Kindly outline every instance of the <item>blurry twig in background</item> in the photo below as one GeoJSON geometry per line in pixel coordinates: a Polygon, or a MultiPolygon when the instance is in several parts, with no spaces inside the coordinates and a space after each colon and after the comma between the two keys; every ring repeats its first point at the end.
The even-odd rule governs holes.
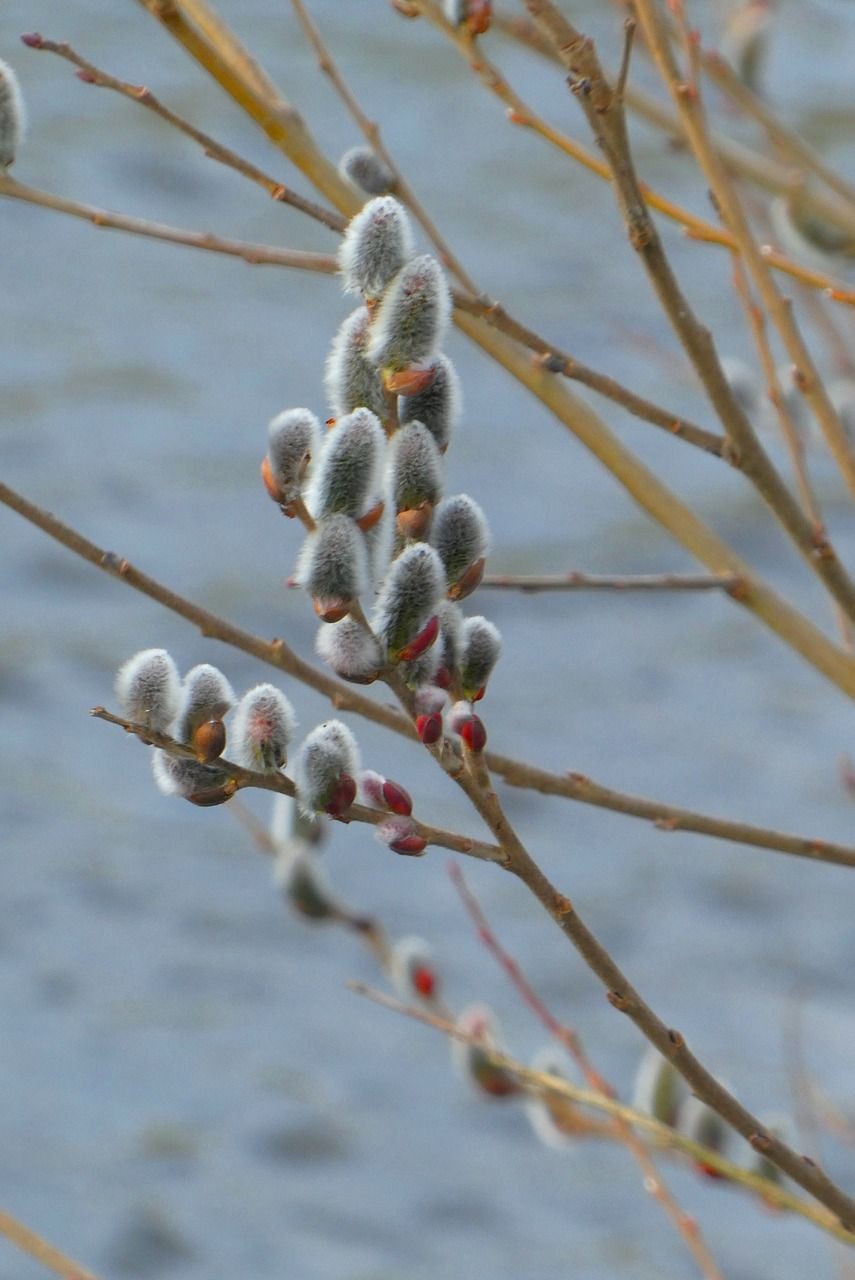
{"type": "Polygon", "coordinates": [[[0,1234],[22,1252],[28,1255],[65,1280],[98,1280],[94,1273],[69,1257],[55,1246],[29,1228],[10,1213],[0,1210],[0,1234]]]}
{"type": "Polygon", "coordinates": [[[481,587],[519,591],[525,593],[534,593],[576,590],[654,591],[676,591],[733,590],[739,587],[740,579],[732,575],[727,576],[666,574],[618,575],[596,575],[575,571],[557,575],[528,575],[486,574],[482,580],[481,587]]]}

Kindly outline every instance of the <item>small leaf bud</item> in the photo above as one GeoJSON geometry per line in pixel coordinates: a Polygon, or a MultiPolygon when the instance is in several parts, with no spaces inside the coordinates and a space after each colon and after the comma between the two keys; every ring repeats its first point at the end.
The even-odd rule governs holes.
{"type": "Polygon", "coordinates": [[[365,770],[359,775],[359,787],[366,803],[375,808],[386,809],[397,815],[408,817],[412,812],[412,800],[405,788],[393,781],[386,779],[375,771],[365,770]]]}
{"type": "Polygon", "coordinates": [[[689,1095],[687,1083],[675,1067],[654,1046],[649,1046],[642,1055],[635,1077],[632,1104],[636,1110],[644,1111],[671,1128],[675,1126],[679,1110],[689,1095]]]}
{"type": "Polygon", "coordinates": [[[403,206],[393,196],[384,195],[369,201],[351,221],[344,234],[338,254],[338,262],[346,292],[360,294],[370,299],[378,297],[413,254],[413,239],[409,219],[403,206]]]}
{"type": "Polygon", "coordinates": [[[433,950],[425,940],[417,937],[405,937],[396,941],[391,950],[389,962],[389,976],[395,989],[403,1000],[416,999],[431,1003],[435,1002],[439,994],[440,983],[435,964],[433,950]]]}
{"type": "Polygon", "coordinates": [[[152,768],[157,788],[165,795],[177,795],[202,807],[208,807],[225,802],[233,795],[236,788],[232,779],[221,769],[184,758],[173,757],[161,750],[155,750],[152,754],[152,768]]]}
{"type": "Polygon", "coordinates": [[[180,679],[174,662],[165,649],[148,649],[139,652],[121,666],[116,676],[115,691],[121,711],[128,719],[159,732],[167,732],[178,713],[181,697],[180,679]]]}
{"type": "Polygon", "coordinates": [[[355,146],[347,151],[340,159],[338,169],[341,176],[362,192],[374,196],[386,194],[394,184],[394,175],[369,146],[355,146]]]}
{"type": "Polygon", "coordinates": [[[471,714],[461,725],[459,729],[460,736],[468,750],[475,754],[483,751],[487,741],[486,729],[481,719],[477,715],[471,714]]]}
{"type": "Polygon", "coordinates": [[[296,728],[296,718],[292,705],[282,692],[270,683],[263,683],[246,692],[237,707],[231,728],[232,753],[235,763],[254,771],[273,772],[282,768],[287,761],[287,749],[296,728]]]}
{"type": "Polygon", "coordinates": [[[434,359],[443,340],[451,312],[451,299],[447,283],[439,263],[429,255],[422,255],[407,263],[392,280],[374,314],[367,337],[365,353],[368,360],[385,372],[398,372],[434,359]]]}
{"type": "Polygon", "coordinates": [[[11,66],[0,59],[0,169],[5,169],[13,164],[22,139],[25,123],[25,112],[23,99],[17,77],[11,66]]]}
{"type": "Polygon", "coordinates": [[[204,722],[212,720],[221,720],[236,701],[234,693],[229,683],[217,668],[209,664],[199,664],[188,672],[185,678],[181,703],[174,729],[174,736],[183,743],[193,744],[195,733],[204,722]]]}
{"type": "Polygon", "coordinates": [[[376,680],[384,665],[384,659],[376,640],[357,622],[349,617],[320,628],[316,636],[315,647],[319,655],[342,679],[359,684],[370,684],[376,680]]]}
{"type": "Polygon", "coordinates": [[[483,617],[477,616],[465,620],[463,627],[463,642],[459,673],[461,689],[464,697],[472,701],[478,701],[483,695],[484,689],[501,651],[501,636],[495,625],[483,617]]]}
{"type": "Polygon", "coordinates": [[[453,431],[459,419],[461,411],[461,397],[458,377],[450,360],[445,355],[439,354],[431,366],[433,377],[429,384],[421,391],[403,396],[399,401],[398,410],[399,421],[404,425],[412,421],[420,421],[433,437],[441,453],[446,452],[453,431]]]}
{"type": "Polygon", "coordinates": [[[433,437],[421,423],[413,422],[399,430],[393,438],[389,451],[387,471],[391,500],[397,515],[397,528],[402,536],[420,540],[425,537],[429,529],[434,505],[440,500],[442,484],[442,468],[440,455],[433,437]]]}
{"type": "Polygon", "coordinates": [[[375,835],[380,842],[386,844],[392,851],[405,856],[421,856],[427,848],[427,841],[417,833],[412,819],[406,816],[394,816],[377,825],[375,829],[375,835]]]}
{"type": "Polygon", "coordinates": [[[467,1007],[458,1017],[454,1025],[461,1031],[478,1038],[478,1043],[468,1043],[454,1039],[450,1043],[452,1060],[458,1072],[480,1091],[492,1098],[507,1098],[518,1096],[522,1091],[521,1086],[513,1075],[493,1061],[491,1051],[504,1052],[497,1020],[491,1009],[482,1003],[467,1007]]]}
{"type": "Polygon", "coordinates": [[[401,816],[411,816],[413,803],[409,794],[403,786],[389,779],[383,781],[382,794],[385,805],[394,813],[401,816]]]}
{"type": "Polygon", "coordinates": [[[415,724],[418,737],[423,744],[428,746],[433,745],[441,739],[443,731],[442,715],[437,712],[422,713],[416,717],[415,724]]]}
{"type": "Polygon", "coordinates": [[[397,662],[402,651],[415,640],[435,612],[443,587],[442,565],[435,551],[424,543],[409,545],[388,569],[375,610],[373,630],[384,645],[391,661],[397,662]]]}
{"type": "Polygon", "coordinates": [[[339,720],[330,720],[316,727],[307,737],[301,746],[295,769],[295,777],[299,806],[305,815],[327,811],[330,804],[340,806],[350,788],[342,784],[345,779],[353,785],[353,793],[347,806],[355,799],[355,778],[359,771],[358,751],[354,737],[348,728],[339,720]]]}
{"type": "Polygon", "coordinates": [[[386,446],[386,437],[376,415],[364,408],[358,408],[337,422],[328,434],[306,499],[309,510],[317,521],[338,512],[356,519],[363,515],[370,500],[372,506],[379,484],[380,469],[386,446]]]}
{"type": "Polygon", "coordinates": [[[268,430],[268,452],[262,464],[262,474],[267,491],[284,509],[300,495],[311,463],[320,450],[321,428],[315,415],[305,408],[285,410],[271,420],[268,430]]]}
{"type": "Polygon", "coordinates": [[[361,407],[368,409],[383,421],[387,415],[387,403],[381,375],[375,366],[365,358],[364,349],[370,318],[368,307],[360,306],[345,319],[335,337],[325,366],[325,386],[331,413],[336,418],[340,418],[361,407]]]}
{"type": "Polygon", "coordinates": [[[489,534],[486,518],[477,503],[466,494],[445,498],[436,508],[431,534],[431,543],[436,549],[444,565],[449,598],[461,599],[475,589],[483,572],[483,562],[488,550],[489,534]],[[478,581],[473,581],[471,575],[474,569],[478,581]]]}
{"type": "Polygon", "coordinates": [[[342,514],[335,514],[321,520],[314,531],[308,536],[299,556],[295,579],[312,595],[316,612],[323,622],[337,623],[347,615],[354,602],[366,588],[368,579],[366,552],[364,540],[352,519],[342,514]]]}

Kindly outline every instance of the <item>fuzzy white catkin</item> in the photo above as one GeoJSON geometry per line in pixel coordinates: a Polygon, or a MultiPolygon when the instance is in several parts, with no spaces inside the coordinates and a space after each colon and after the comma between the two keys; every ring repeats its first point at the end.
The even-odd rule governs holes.
{"type": "Polygon", "coordinates": [[[230,754],[236,763],[248,769],[271,773],[281,768],[287,761],[287,749],[296,728],[296,716],[289,700],[271,683],[263,683],[246,692],[237,706],[230,730],[230,754]]]}
{"type": "Polygon", "coordinates": [[[282,412],[271,420],[268,429],[268,455],[272,474],[277,483],[283,503],[291,502],[300,494],[310,463],[320,452],[322,433],[316,416],[307,408],[294,408],[282,412]]]}
{"type": "Polygon", "coordinates": [[[206,721],[213,718],[221,718],[234,704],[236,700],[232,687],[220,671],[210,664],[199,664],[190,670],[185,677],[181,703],[175,725],[174,736],[181,742],[190,743],[197,728],[206,721]]]}
{"type": "Polygon", "coordinates": [[[435,648],[439,651],[441,664],[446,667],[453,676],[459,668],[463,639],[464,617],[459,607],[451,601],[443,601],[437,610],[440,623],[440,636],[435,648]]]}
{"type": "Polygon", "coordinates": [[[365,356],[382,370],[396,371],[431,362],[436,356],[444,338],[451,313],[451,298],[443,271],[437,260],[429,255],[422,255],[407,263],[390,282],[373,318],[366,344],[365,356]]]}
{"type": "Polygon", "coordinates": [[[313,479],[306,496],[307,506],[316,521],[338,512],[355,519],[364,514],[367,502],[379,489],[381,467],[386,447],[386,436],[376,416],[366,408],[359,408],[340,419],[327,435],[313,479]]]}
{"type": "Polygon", "coordinates": [[[397,512],[417,508],[424,502],[436,503],[441,495],[442,479],[442,466],[440,454],[433,436],[420,422],[410,422],[395,434],[388,452],[387,472],[393,508],[397,512]]]}
{"type": "Polygon", "coordinates": [[[371,314],[365,306],[360,306],[343,321],[334,339],[325,365],[325,388],[332,417],[339,418],[362,406],[374,413],[380,420],[386,417],[387,407],[381,375],[375,366],[366,359],[364,349],[371,314]]]}
{"type": "Polygon", "coordinates": [[[339,173],[360,191],[372,196],[382,195],[389,191],[394,182],[393,174],[371,148],[366,146],[355,146],[347,151],[341,158],[338,165],[339,173]]]}
{"type": "Polygon", "coordinates": [[[329,802],[331,794],[343,774],[356,778],[359,772],[359,754],[355,739],[346,725],[336,719],[320,724],[309,734],[300,747],[295,768],[295,780],[298,801],[301,811],[307,814],[323,812],[329,802]]]}
{"type": "Polygon", "coordinates": [[[349,602],[357,599],[367,589],[368,575],[367,558],[364,537],[354,522],[346,515],[339,514],[329,516],[319,522],[316,528],[307,538],[301,551],[296,571],[296,579],[314,599],[349,602]]]}
{"type": "Polygon", "coordinates": [[[480,506],[466,493],[445,498],[436,508],[431,531],[431,543],[436,549],[445,567],[446,580],[449,585],[456,583],[465,571],[476,561],[486,556],[489,548],[489,531],[486,518],[480,506]]]}
{"type": "Polygon", "coordinates": [[[25,109],[22,95],[17,77],[13,69],[0,58],[0,168],[7,168],[14,162],[23,136],[25,125],[25,109]]]}
{"type": "Polygon", "coordinates": [[[229,775],[215,766],[206,765],[190,759],[174,757],[161,750],[155,750],[152,755],[152,769],[156,785],[163,795],[176,795],[187,798],[204,791],[225,785],[229,779],[229,775]]]}
{"type": "Polygon", "coordinates": [[[377,298],[413,254],[413,239],[409,219],[403,206],[391,196],[379,196],[367,203],[351,221],[344,234],[338,254],[338,262],[346,292],[361,294],[368,298],[377,298]]]}
{"type": "Polygon", "coordinates": [[[413,640],[435,610],[443,593],[443,577],[442,564],[434,550],[423,542],[408,546],[391,565],[384,581],[373,617],[373,631],[385,644],[389,653],[393,656],[413,640]]]}
{"type": "Polygon", "coordinates": [[[486,684],[501,653],[502,642],[500,633],[494,624],[482,616],[475,616],[465,620],[463,625],[462,644],[462,652],[460,660],[460,682],[464,697],[473,698],[486,684]]]}
{"type": "Polygon", "coordinates": [[[166,650],[153,648],[138,652],[120,667],[115,680],[115,691],[121,711],[130,720],[159,732],[167,732],[177,715],[181,698],[181,683],[175,663],[166,650]]]}
{"type": "Polygon", "coordinates": [[[434,375],[432,383],[424,390],[409,396],[400,396],[398,404],[399,421],[403,424],[413,421],[420,421],[430,432],[441,452],[445,452],[462,412],[462,400],[459,379],[452,363],[444,354],[440,354],[432,364],[434,375]]]}
{"type": "Polygon", "coordinates": [[[348,617],[338,622],[322,626],[318,630],[314,644],[318,655],[342,678],[359,682],[372,679],[383,666],[383,656],[375,639],[356,621],[348,617]]]}

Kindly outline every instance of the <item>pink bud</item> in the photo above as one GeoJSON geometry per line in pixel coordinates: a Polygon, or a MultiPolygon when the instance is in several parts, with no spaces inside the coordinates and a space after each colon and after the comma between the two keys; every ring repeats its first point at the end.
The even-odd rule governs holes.
{"type": "Polygon", "coordinates": [[[25,46],[36,49],[42,48],[43,38],[40,33],[25,33],[20,36],[21,41],[25,46]]]}
{"type": "Polygon", "coordinates": [[[96,83],[96,78],[90,71],[80,68],[75,74],[78,79],[85,83],[92,84],[96,83]]]}

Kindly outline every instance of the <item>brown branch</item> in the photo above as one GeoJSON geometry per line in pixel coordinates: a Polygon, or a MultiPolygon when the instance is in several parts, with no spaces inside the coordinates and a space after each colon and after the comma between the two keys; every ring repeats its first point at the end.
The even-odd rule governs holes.
{"type": "MultiPolygon", "coordinates": [[[[547,1094],[625,1121],[648,1135],[657,1146],[683,1152],[693,1160],[713,1168],[728,1180],[755,1191],[763,1200],[786,1212],[798,1214],[842,1242],[852,1246],[853,1238],[831,1214],[791,1193],[779,1184],[747,1170],[645,1113],[617,1101],[598,1091],[578,1086],[562,1078],[527,1067],[508,1055],[491,1047],[489,1057],[496,1066],[514,1076],[523,1087],[536,1094],[547,1094]]],[[[412,1019],[441,1032],[448,1038],[467,1044],[481,1045],[480,1037],[468,1033],[456,1024],[427,1010],[408,1005],[361,982],[349,980],[347,988],[384,1008],[412,1019]]]]}
{"type": "MultiPolygon", "coordinates": [[[[412,721],[397,711],[372,699],[299,658],[282,640],[268,641],[240,628],[182,596],[134,567],[128,560],[103,549],[0,482],[0,501],[78,556],[181,617],[200,630],[201,635],[220,641],[289,675],[328,699],[335,709],[352,712],[412,740],[417,740],[412,721]]],[[[794,836],[748,824],[729,821],[609,789],[578,773],[554,773],[490,751],[485,753],[488,766],[508,784],[650,821],[662,831],[686,830],[716,838],[835,865],[855,867],[855,848],[815,838],[794,836]]]]}
{"type": "MultiPolygon", "coordinates": [[[[549,1033],[562,1044],[578,1066],[590,1088],[612,1099],[618,1095],[594,1067],[587,1055],[577,1032],[558,1021],[533,988],[514,957],[506,950],[491,927],[479,902],[469,887],[461,870],[456,864],[451,864],[449,871],[456,889],[478,933],[479,938],[496,959],[523,1000],[549,1033]]],[[[697,1224],[682,1208],[670,1191],[645,1144],[626,1120],[616,1116],[613,1121],[613,1129],[616,1139],[626,1147],[641,1168],[645,1188],[661,1206],[695,1260],[702,1274],[710,1280],[723,1280],[722,1274],[704,1241],[697,1224]]]]}
{"type": "MultiPolygon", "coordinates": [[[[806,400],[823,432],[830,451],[850,491],[855,495],[855,460],[844,428],[827,392],[795,319],[790,302],[779,291],[766,257],[756,243],[732,181],[714,151],[707,131],[705,114],[700,94],[685,94],[681,74],[673,55],[663,23],[653,0],[637,0],[636,9],[649,48],[664,82],[671,93],[688,141],[713,195],[722,220],[729,230],[745,266],[797,372],[796,385],[806,400]]],[[[841,598],[837,599],[850,618],[855,617],[841,598]]]]}
{"type": "Polygon", "coordinates": [[[629,239],[670,322],[723,425],[744,470],[816,575],[848,616],[855,620],[855,586],[827,539],[818,539],[811,523],[769,459],[725,377],[709,330],[700,323],[676,279],[638,182],[629,145],[624,112],[602,72],[594,46],[567,21],[549,0],[524,0],[538,27],[552,40],[571,77],[571,87],[602,150],[613,177],[613,188],[629,239]]]}
{"type": "Polygon", "coordinates": [[[275,200],[295,208],[334,231],[341,232],[346,225],[346,218],[305,198],[196,127],[166,106],[146,87],[125,82],[102,70],[79,54],[67,42],[57,42],[33,33],[23,38],[28,48],[53,53],[78,67],[82,73],[79,77],[83,82],[108,89],[144,107],[199,145],[208,157],[232,169],[263,188],[275,200]]]}
{"type": "Polygon", "coordinates": [[[481,588],[516,590],[525,593],[538,593],[574,590],[657,591],[698,591],[717,590],[734,591],[739,589],[742,581],[734,575],[713,576],[709,575],[654,574],[646,575],[594,575],[576,571],[571,571],[565,574],[551,575],[486,574],[480,584],[481,588]]]}
{"type": "MultiPolygon", "coordinates": [[[[504,865],[505,860],[501,851],[497,846],[420,822],[413,816],[412,822],[416,831],[427,843],[482,860],[504,865]]],[[[233,794],[240,790],[259,789],[295,798],[296,794],[295,784],[281,772],[261,773],[245,769],[223,758],[218,758],[212,765],[230,777],[236,785],[233,794]]],[[[167,734],[158,732],[114,714],[101,707],[95,707],[89,712],[93,717],[122,728],[146,744],[158,747],[174,757],[196,760],[195,749],[177,741],[167,734]]],[[[377,826],[389,820],[389,812],[354,803],[346,812],[346,820],[377,826]]]]}
{"type": "Polygon", "coordinates": [[[330,275],[338,271],[335,257],[312,252],[282,249],[276,247],[223,238],[208,232],[191,231],[116,213],[61,197],[20,183],[6,174],[0,173],[0,196],[18,200],[49,209],[89,222],[95,227],[119,230],[136,235],[239,258],[251,265],[265,264],[330,275]]]}
{"type": "Polygon", "coordinates": [[[98,1280],[94,1273],[71,1258],[8,1212],[0,1210],[0,1234],[19,1250],[31,1257],[64,1280],[98,1280]]]}

